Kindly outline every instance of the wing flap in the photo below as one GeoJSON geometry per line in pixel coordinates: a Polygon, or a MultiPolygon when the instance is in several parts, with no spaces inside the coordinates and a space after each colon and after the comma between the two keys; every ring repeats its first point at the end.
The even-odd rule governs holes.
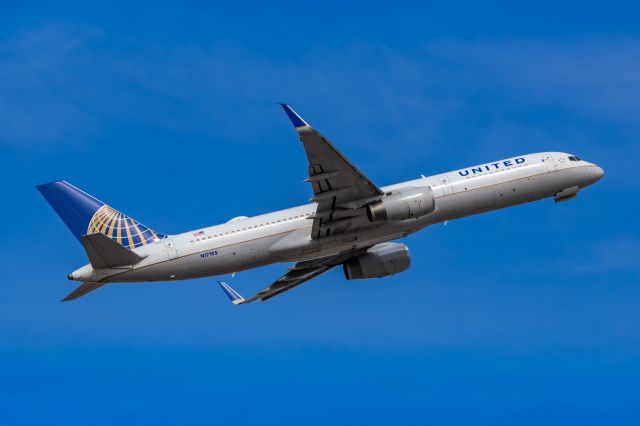
{"type": "Polygon", "coordinates": [[[263,291],[260,300],[265,301],[280,294],[306,282],[318,276],[334,267],[335,266],[325,266],[313,270],[296,279],[286,280],[281,281],[279,286],[273,285],[263,291]]]}
{"type": "Polygon", "coordinates": [[[335,212],[341,209],[356,209],[384,195],[382,190],[377,186],[323,135],[313,128],[305,121],[287,104],[280,104],[284,110],[294,126],[304,147],[308,162],[308,178],[304,180],[310,183],[314,194],[310,201],[316,202],[318,205],[312,229],[312,238],[316,239],[333,234],[338,234],[350,229],[354,220],[350,220],[343,223],[335,223],[335,212]]]}
{"type": "Polygon", "coordinates": [[[326,272],[349,259],[362,253],[367,248],[363,248],[320,258],[296,263],[288,272],[269,286],[259,292],[254,296],[248,299],[243,298],[240,294],[223,281],[217,281],[234,305],[250,303],[258,300],[265,301],[302,284],[326,272]]]}
{"type": "Polygon", "coordinates": [[[332,191],[342,191],[344,194],[336,193],[336,204],[383,195],[382,191],[326,138],[313,128],[306,126],[297,128],[300,139],[303,143],[308,161],[308,168],[309,180],[312,185],[315,198],[327,192],[333,197],[332,191]],[[345,191],[348,187],[352,191],[345,191]]]}

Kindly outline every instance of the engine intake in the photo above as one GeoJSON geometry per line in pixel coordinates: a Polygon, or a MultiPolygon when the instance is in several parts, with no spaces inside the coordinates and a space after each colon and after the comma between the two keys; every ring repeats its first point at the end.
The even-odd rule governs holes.
{"type": "Polygon", "coordinates": [[[369,249],[363,254],[344,263],[343,266],[344,273],[347,280],[378,278],[395,274],[404,271],[410,267],[410,259],[409,250],[407,246],[403,244],[393,243],[382,243],[374,246],[369,249]]]}
{"type": "Polygon", "coordinates": [[[421,217],[434,211],[435,207],[435,202],[433,193],[430,187],[416,187],[401,190],[397,193],[389,195],[373,203],[366,208],[367,216],[370,222],[402,220],[421,217]]]}

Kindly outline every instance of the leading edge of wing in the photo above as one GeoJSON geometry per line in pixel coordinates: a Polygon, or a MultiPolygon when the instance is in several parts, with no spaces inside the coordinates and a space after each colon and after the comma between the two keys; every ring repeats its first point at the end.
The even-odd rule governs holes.
{"type": "Polygon", "coordinates": [[[297,269],[292,269],[269,286],[265,288],[249,299],[243,297],[224,281],[218,281],[219,285],[234,305],[251,303],[258,300],[266,301],[271,298],[291,289],[312,279],[334,267],[337,264],[319,265],[312,267],[297,269]]]}
{"type": "Polygon", "coordinates": [[[306,282],[324,273],[349,259],[366,251],[367,247],[327,256],[297,263],[284,275],[249,299],[243,297],[224,281],[218,281],[219,285],[234,305],[251,303],[258,300],[265,301],[306,282]]]}
{"type": "Polygon", "coordinates": [[[335,201],[339,204],[346,201],[351,201],[353,197],[358,198],[368,198],[382,195],[383,191],[376,185],[357,167],[334,145],[325,137],[312,127],[287,104],[280,104],[292,123],[300,137],[308,158],[309,176],[307,181],[311,183],[314,191],[313,201],[317,201],[317,198],[333,198],[333,195],[338,195],[335,201]],[[346,192],[354,192],[348,196],[346,192]]]}

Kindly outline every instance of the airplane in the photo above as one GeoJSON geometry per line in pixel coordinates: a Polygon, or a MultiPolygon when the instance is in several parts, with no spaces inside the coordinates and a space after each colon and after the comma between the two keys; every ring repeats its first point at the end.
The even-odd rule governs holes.
{"type": "Polygon", "coordinates": [[[174,281],[229,274],[274,263],[292,263],[285,274],[251,298],[244,298],[223,280],[218,283],[234,305],[264,301],[281,294],[341,265],[347,280],[378,278],[393,275],[407,270],[411,262],[408,246],[395,241],[434,224],[547,198],[560,202],[575,198],[580,190],[600,180],[604,174],[603,169],[574,155],[561,152],[544,152],[523,155],[381,187],[374,183],[322,134],[313,128],[287,104],[280,104],[297,132],[305,150],[308,162],[308,177],[304,180],[312,186],[313,195],[308,204],[252,217],[240,216],[222,224],[174,235],[160,234],[63,180],[37,186],[38,190],[84,247],[90,263],[69,274],[68,279],[83,283],[62,300],[74,300],[111,283],[174,281]]]}

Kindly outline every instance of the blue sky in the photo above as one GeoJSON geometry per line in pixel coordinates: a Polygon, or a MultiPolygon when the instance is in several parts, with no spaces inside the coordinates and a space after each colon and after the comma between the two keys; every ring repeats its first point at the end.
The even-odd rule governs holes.
{"type": "MultiPolygon", "coordinates": [[[[4,274],[0,288],[0,421],[4,424],[290,424],[384,424],[395,423],[470,424],[635,424],[640,413],[640,234],[636,215],[640,190],[636,167],[640,152],[640,59],[639,8],[631,3],[479,3],[439,4],[395,2],[388,4],[329,2],[318,4],[294,2],[196,4],[156,2],[87,7],[85,3],[2,5],[0,23],[0,145],[4,198],[1,261],[4,274]],[[74,303],[58,303],[74,287],[64,276],[87,261],[81,247],[33,187],[62,177],[162,233],[173,233],[304,203],[309,198],[304,151],[277,102],[289,102],[380,185],[530,152],[553,150],[572,152],[605,168],[606,178],[571,202],[555,205],[549,200],[432,227],[405,240],[414,256],[411,270],[383,280],[346,282],[338,269],[268,303],[232,307],[212,278],[180,283],[111,286],[74,303]]],[[[226,278],[242,293],[252,294],[283,274],[286,265],[276,265],[226,278]]]]}

